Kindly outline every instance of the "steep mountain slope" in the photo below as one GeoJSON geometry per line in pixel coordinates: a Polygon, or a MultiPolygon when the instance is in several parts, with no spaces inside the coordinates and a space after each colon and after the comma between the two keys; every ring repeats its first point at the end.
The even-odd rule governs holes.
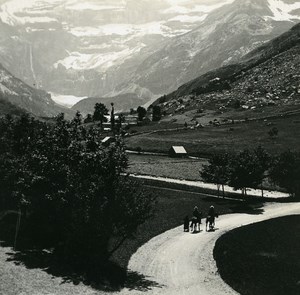
{"type": "Polygon", "coordinates": [[[98,97],[92,97],[86,98],[82,100],[75,104],[72,108],[75,111],[80,111],[83,115],[87,115],[88,113],[92,114],[94,111],[94,107],[96,103],[104,103],[109,110],[111,106],[111,103],[114,103],[115,107],[115,111],[127,111],[128,109],[128,105],[135,107],[141,106],[143,102],[137,95],[133,94],[125,94],[120,96],[112,97],[106,97],[102,98],[98,97]]]}
{"type": "MultiPolygon", "coordinates": [[[[174,90],[181,85],[211,70],[225,65],[234,63],[247,53],[284,32],[293,26],[300,18],[300,2],[296,0],[237,0],[232,3],[224,6],[212,12],[202,23],[199,27],[188,33],[178,37],[173,38],[170,42],[145,60],[139,67],[129,81],[130,82],[149,89],[155,95],[168,93],[174,90]]],[[[125,85],[120,85],[120,89],[129,87],[125,85]]]]}
{"type": "Polygon", "coordinates": [[[40,1],[30,0],[23,1],[17,0],[1,0],[0,5],[0,52],[4,53],[0,57],[0,62],[14,75],[30,85],[34,84],[48,91],[60,94],[79,96],[102,96],[114,91],[115,87],[122,82],[136,69],[141,62],[173,37],[190,31],[198,25],[206,16],[209,11],[233,0],[190,0],[182,1],[156,0],[83,0],[79,1],[69,0],[44,0],[40,1]]]}
{"type": "Polygon", "coordinates": [[[176,91],[159,99],[153,104],[159,104],[166,112],[171,114],[188,112],[197,113],[203,113],[206,111],[217,111],[219,114],[233,109],[238,110],[257,110],[267,106],[276,106],[280,107],[290,105],[296,105],[300,104],[300,24],[297,24],[287,32],[251,52],[245,56],[240,63],[229,65],[207,73],[183,85],[176,91]]]}
{"type": "Polygon", "coordinates": [[[87,0],[77,1],[71,0],[39,1],[1,0],[0,8],[0,62],[15,76],[23,80],[29,85],[52,92],[58,95],[71,95],[79,97],[118,97],[122,99],[129,97],[130,101],[119,103],[128,109],[136,106],[136,102],[142,105],[164,94],[175,90],[181,85],[215,68],[236,62],[248,52],[289,29],[300,19],[300,2],[296,0],[186,0],[182,1],[172,0],[87,0]],[[130,99],[138,96],[138,101],[130,99]],[[131,96],[123,95],[131,92],[131,96]]]}
{"type": "Polygon", "coordinates": [[[73,112],[54,103],[51,98],[50,94],[46,93],[45,91],[36,89],[29,86],[20,80],[16,78],[11,74],[0,64],[0,96],[2,101],[3,111],[5,111],[5,109],[9,110],[12,105],[19,109],[20,108],[37,116],[54,116],[61,112],[71,115],[73,112]]]}

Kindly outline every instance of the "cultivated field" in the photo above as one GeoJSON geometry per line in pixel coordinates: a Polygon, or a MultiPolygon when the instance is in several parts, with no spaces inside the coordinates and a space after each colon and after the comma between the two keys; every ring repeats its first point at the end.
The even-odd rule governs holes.
{"type": "Polygon", "coordinates": [[[172,158],[164,156],[141,155],[129,154],[129,167],[128,172],[136,174],[147,175],[179,179],[192,180],[200,180],[199,170],[208,162],[204,159],[198,159],[172,158]]]}
{"type": "Polygon", "coordinates": [[[189,154],[203,156],[208,156],[215,152],[236,151],[248,148],[253,148],[259,145],[264,147],[272,153],[278,153],[290,149],[290,150],[299,151],[300,143],[300,114],[289,116],[266,120],[251,121],[242,123],[217,126],[206,126],[202,128],[194,130],[189,129],[185,130],[180,129],[177,131],[160,131],[153,133],[146,133],[126,138],[127,148],[135,150],[140,148],[144,151],[161,152],[166,153],[172,145],[183,145],[187,150],[189,154]],[[267,133],[275,126],[278,130],[278,135],[273,138],[267,133]]]}

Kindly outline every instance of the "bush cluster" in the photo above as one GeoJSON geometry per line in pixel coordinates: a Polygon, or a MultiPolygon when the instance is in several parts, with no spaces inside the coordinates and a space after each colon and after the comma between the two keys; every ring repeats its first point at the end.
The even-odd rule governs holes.
{"type": "Polygon", "coordinates": [[[122,140],[117,138],[115,142],[107,147],[102,147],[100,130],[95,128],[85,129],[81,123],[81,117],[78,112],[76,116],[72,121],[65,120],[63,115],[59,115],[53,123],[47,123],[39,121],[27,115],[18,118],[6,117],[0,120],[0,137],[1,141],[0,154],[0,211],[9,210],[22,210],[22,229],[35,245],[41,247],[50,247],[61,257],[71,263],[83,266],[89,266],[106,261],[125,239],[131,237],[135,232],[138,226],[151,216],[153,197],[146,194],[124,174],[127,167],[127,158],[122,140]]]}
{"type": "Polygon", "coordinates": [[[247,188],[261,189],[263,197],[263,183],[266,178],[275,185],[284,189],[293,196],[300,196],[300,185],[299,181],[300,177],[300,153],[289,151],[284,152],[279,155],[272,156],[260,146],[253,150],[249,150],[247,149],[235,154],[226,153],[220,154],[214,154],[209,161],[209,164],[204,166],[200,174],[203,180],[207,182],[216,184],[219,192],[221,187],[224,197],[224,185],[228,184],[235,189],[241,189],[243,195],[247,195],[247,188]]]}

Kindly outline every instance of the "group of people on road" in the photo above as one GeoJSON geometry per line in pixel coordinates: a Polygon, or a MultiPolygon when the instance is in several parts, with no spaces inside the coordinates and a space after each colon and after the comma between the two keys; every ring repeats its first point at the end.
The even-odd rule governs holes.
{"type": "MultiPolygon", "coordinates": [[[[184,230],[185,232],[189,232],[191,228],[192,233],[193,232],[200,232],[200,226],[202,218],[202,212],[200,211],[199,210],[197,206],[195,206],[193,210],[191,219],[189,219],[189,216],[186,216],[184,220],[184,230]]],[[[215,223],[215,217],[218,217],[218,214],[216,214],[215,209],[213,205],[211,205],[208,211],[206,219],[206,231],[208,230],[207,227],[208,225],[210,230],[213,230],[215,223]]]]}

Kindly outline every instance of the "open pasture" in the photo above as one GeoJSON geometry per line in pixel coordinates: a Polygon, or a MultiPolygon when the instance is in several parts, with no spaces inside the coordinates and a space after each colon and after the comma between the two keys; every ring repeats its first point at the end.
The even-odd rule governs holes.
{"type": "Polygon", "coordinates": [[[165,156],[139,155],[131,154],[129,156],[129,167],[128,172],[133,174],[148,175],[159,177],[163,177],[179,179],[192,180],[200,180],[200,176],[199,171],[203,165],[207,164],[207,160],[203,159],[176,158],[172,158],[165,156]]]}
{"type": "Polygon", "coordinates": [[[266,120],[250,121],[241,123],[216,126],[207,126],[203,128],[193,130],[189,129],[184,130],[180,129],[177,131],[161,131],[149,134],[142,134],[126,138],[127,148],[133,150],[141,149],[143,151],[166,153],[172,145],[183,145],[189,154],[193,155],[197,155],[205,157],[210,155],[215,152],[238,151],[247,148],[251,149],[260,145],[267,149],[270,152],[274,154],[290,149],[290,150],[299,151],[300,141],[300,114],[289,116],[266,120]],[[268,133],[275,126],[278,130],[278,135],[272,138],[268,133]]]}

